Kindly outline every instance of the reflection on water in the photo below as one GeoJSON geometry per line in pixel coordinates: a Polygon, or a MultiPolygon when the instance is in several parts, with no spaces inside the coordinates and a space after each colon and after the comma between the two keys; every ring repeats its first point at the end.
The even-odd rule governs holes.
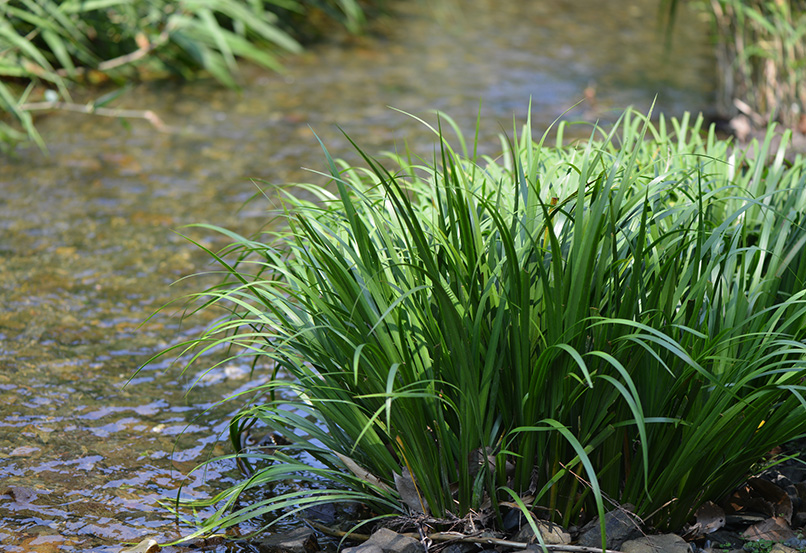
{"type": "MultiPolygon", "coordinates": [[[[113,120],[61,114],[41,120],[40,128],[53,153],[47,160],[31,149],[0,166],[0,494],[0,540],[6,551],[119,551],[122,542],[173,538],[189,528],[170,519],[158,502],[182,486],[185,497],[201,497],[237,478],[233,463],[222,462],[187,477],[193,466],[228,449],[221,435],[235,406],[216,405],[225,396],[248,385],[248,372],[241,366],[222,367],[202,378],[200,365],[185,375],[166,358],[146,367],[128,386],[124,386],[137,367],[163,347],[194,336],[204,319],[184,322],[163,314],[140,325],[160,306],[216,277],[170,284],[185,275],[209,269],[209,264],[176,230],[193,222],[213,222],[248,234],[264,224],[265,208],[259,201],[240,209],[257,190],[250,178],[276,183],[323,179],[300,169],[324,167],[311,127],[335,155],[354,158],[336,123],[370,152],[402,146],[405,137],[427,154],[432,150],[427,132],[415,121],[386,107],[390,105],[433,121],[430,109],[445,110],[470,132],[481,103],[482,144],[494,151],[498,130],[512,128],[513,117],[522,122],[531,99],[535,129],[539,132],[587,93],[591,100],[565,117],[608,120],[630,103],[646,110],[657,93],[659,109],[672,113],[709,107],[711,66],[704,24],[690,14],[681,14],[672,52],[665,57],[656,25],[657,1],[605,2],[598,0],[503,2],[466,0],[431,11],[425,2],[396,2],[398,17],[381,21],[367,37],[334,40],[288,61],[285,76],[247,70],[242,93],[220,90],[211,83],[143,85],[125,98],[127,108],[155,109],[173,131],[161,134],[139,120],[124,126],[113,120]],[[191,381],[199,384],[186,396],[191,381]]],[[[218,242],[196,229],[184,230],[210,247],[218,242]]],[[[211,546],[208,550],[251,551],[245,544],[211,546]]]]}

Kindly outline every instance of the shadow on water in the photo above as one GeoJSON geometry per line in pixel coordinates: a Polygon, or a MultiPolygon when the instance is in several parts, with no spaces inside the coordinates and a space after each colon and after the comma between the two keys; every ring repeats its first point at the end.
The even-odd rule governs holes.
{"type": "MultiPolygon", "coordinates": [[[[228,453],[222,434],[236,405],[217,405],[225,396],[249,385],[248,368],[231,364],[204,375],[201,364],[185,375],[167,360],[148,366],[125,388],[136,367],[165,346],[195,335],[203,321],[161,315],[140,326],[157,307],[214,279],[172,281],[211,267],[192,245],[171,230],[193,222],[212,222],[249,234],[265,223],[266,209],[259,201],[238,210],[256,191],[252,178],[278,183],[324,180],[300,168],[324,168],[311,128],[315,130],[335,156],[353,156],[336,123],[370,153],[402,146],[404,138],[431,153],[431,138],[417,122],[388,108],[392,106],[433,121],[432,108],[450,113],[467,132],[472,131],[481,99],[482,143],[494,151],[498,131],[524,119],[530,99],[537,133],[588,93],[589,100],[565,118],[606,121],[630,104],[646,110],[657,93],[659,109],[671,114],[709,108],[712,72],[706,24],[690,13],[680,14],[672,51],[665,55],[656,22],[657,1],[603,2],[597,0],[506,2],[475,0],[431,10],[425,2],[395,2],[396,17],[382,19],[366,37],[333,39],[289,60],[284,76],[246,69],[242,93],[222,90],[210,82],[142,85],[125,98],[126,108],[155,109],[172,130],[163,134],[137,120],[125,126],[113,120],[58,113],[40,121],[40,128],[53,153],[48,159],[29,149],[0,166],[0,484],[0,539],[5,551],[118,551],[124,542],[176,537],[189,526],[175,523],[156,501],[174,495],[181,484],[184,496],[203,496],[237,479],[234,463],[223,462],[187,477],[190,470],[209,456],[228,453]]],[[[235,544],[206,550],[249,551],[249,546],[235,544]]],[[[215,247],[213,239],[191,230],[193,237],[215,247]]]]}

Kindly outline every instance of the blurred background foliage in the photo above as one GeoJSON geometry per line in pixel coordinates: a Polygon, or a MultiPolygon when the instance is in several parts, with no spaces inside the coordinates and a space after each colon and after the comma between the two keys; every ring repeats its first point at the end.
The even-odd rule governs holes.
{"type": "MultiPolygon", "coordinates": [[[[790,128],[796,128],[802,133],[806,132],[806,35],[806,0],[707,0],[695,4],[711,14],[717,67],[716,76],[717,92],[716,109],[721,116],[731,118],[741,114],[749,118],[756,126],[761,127],[770,121],[777,121],[790,128]]],[[[674,25],[676,11],[681,0],[664,0],[663,14],[668,16],[667,26],[674,25]]]]}
{"type": "MultiPolygon", "coordinates": [[[[76,104],[71,95],[77,85],[122,84],[132,81],[173,75],[188,80],[201,71],[207,72],[224,85],[236,88],[237,60],[245,60],[275,70],[282,70],[279,55],[301,51],[301,43],[311,39],[334,22],[353,33],[360,32],[365,22],[364,7],[355,0],[131,0],[12,0],[0,3],[0,103],[7,116],[0,124],[0,141],[7,146],[27,138],[46,148],[34,125],[32,111],[66,109],[116,115],[102,107],[118,94],[106,95],[89,104],[76,104]]],[[[149,119],[149,114],[120,112],[124,116],[139,116],[149,119]]]]}
{"type": "Polygon", "coordinates": [[[757,125],[770,120],[779,121],[789,127],[797,127],[802,132],[806,132],[806,117],[803,112],[806,105],[806,2],[802,0],[709,0],[717,38],[716,53],[718,68],[718,106],[725,114],[734,115],[740,112],[752,118],[757,125]]]}

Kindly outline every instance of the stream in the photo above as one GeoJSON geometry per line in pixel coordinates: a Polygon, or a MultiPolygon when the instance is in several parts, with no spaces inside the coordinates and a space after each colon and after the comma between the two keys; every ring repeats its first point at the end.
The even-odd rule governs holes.
{"type": "MultiPolygon", "coordinates": [[[[252,385],[248,367],[230,363],[207,373],[203,362],[186,370],[169,355],[135,371],[162,349],[196,335],[209,318],[181,319],[181,302],[151,317],[161,306],[215,282],[215,276],[183,277],[213,269],[206,257],[182,233],[212,249],[225,243],[206,232],[183,225],[211,222],[249,235],[264,226],[268,210],[265,201],[248,202],[262,183],[324,182],[325,162],[314,131],[334,156],[357,160],[340,128],[370,154],[408,146],[427,155],[434,137],[419,123],[389,106],[434,122],[433,109],[450,114],[471,139],[477,115],[481,122],[481,150],[496,151],[498,133],[524,123],[530,102],[536,136],[587,94],[591,99],[563,116],[566,120],[611,121],[630,105],[647,111],[657,95],[656,110],[673,115],[710,109],[715,78],[706,18],[682,6],[668,53],[657,23],[658,0],[545,0],[539,1],[447,0],[437,8],[422,0],[387,2],[392,14],[380,18],[363,37],[335,36],[286,61],[284,75],[245,67],[241,92],[224,89],[205,77],[191,83],[160,82],[137,85],[116,106],[155,111],[169,128],[163,133],[145,122],[55,112],[36,121],[51,153],[48,158],[34,148],[23,148],[0,163],[0,492],[0,541],[3,552],[113,552],[149,537],[164,542],[188,533],[192,526],[175,520],[159,501],[176,497],[205,497],[239,480],[234,462],[215,462],[203,473],[190,471],[207,458],[228,453],[227,422],[239,405],[221,400],[252,385]]],[[[255,551],[248,543],[209,544],[204,551],[255,551]]],[[[580,137],[590,132],[590,126],[579,126],[580,137]]]]}

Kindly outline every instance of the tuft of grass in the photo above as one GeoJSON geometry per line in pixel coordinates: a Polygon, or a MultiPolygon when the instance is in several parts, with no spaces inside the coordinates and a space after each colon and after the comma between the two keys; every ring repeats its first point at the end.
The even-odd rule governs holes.
{"type": "Polygon", "coordinates": [[[633,503],[636,513],[657,529],[679,529],[705,500],[719,500],[766,462],[766,452],[806,431],[803,379],[806,375],[806,180],[801,159],[789,166],[784,160],[784,144],[771,151],[771,133],[761,145],[757,163],[718,138],[697,118],[651,120],[628,110],[610,131],[594,127],[589,139],[567,146],[533,140],[529,119],[521,132],[502,139],[503,154],[495,159],[469,153],[454,122],[440,115],[433,160],[389,154],[382,163],[356,146],[366,165],[358,167],[334,160],[326,150],[328,186],[301,185],[318,200],[310,203],[282,190],[284,227],[249,239],[213,225],[198,225],[233,241],[223,252],[207,251],[225,274],[220,284],[197,294],[201,309],[222,309],[222,317],[198,339],[171,348],[197,362],[207,353],[227,348],[229,359],[249,363],[272,377],[230,425],[236,455],[255,471],[244,482],[192,507],[215,506],[215,513],[200,523],[199,535],[263,516],[290,516],[318,503],[362,502],[377,516],[424,513],[445,520],[485,513],[498,520],[503,506],[518,507],[566,525],[583,523],[616,504],[633,503]],[[242,451],[238,435],[257,420],[292,443],[273,451],[242,451]],[[443,124],[459,133],[460,151],[452,148],[443,124]],[[269,491],[267,498],[245,501],[255,490],[269,491]],[[286,492],[289,481],[304,487],[286,492]]]}

